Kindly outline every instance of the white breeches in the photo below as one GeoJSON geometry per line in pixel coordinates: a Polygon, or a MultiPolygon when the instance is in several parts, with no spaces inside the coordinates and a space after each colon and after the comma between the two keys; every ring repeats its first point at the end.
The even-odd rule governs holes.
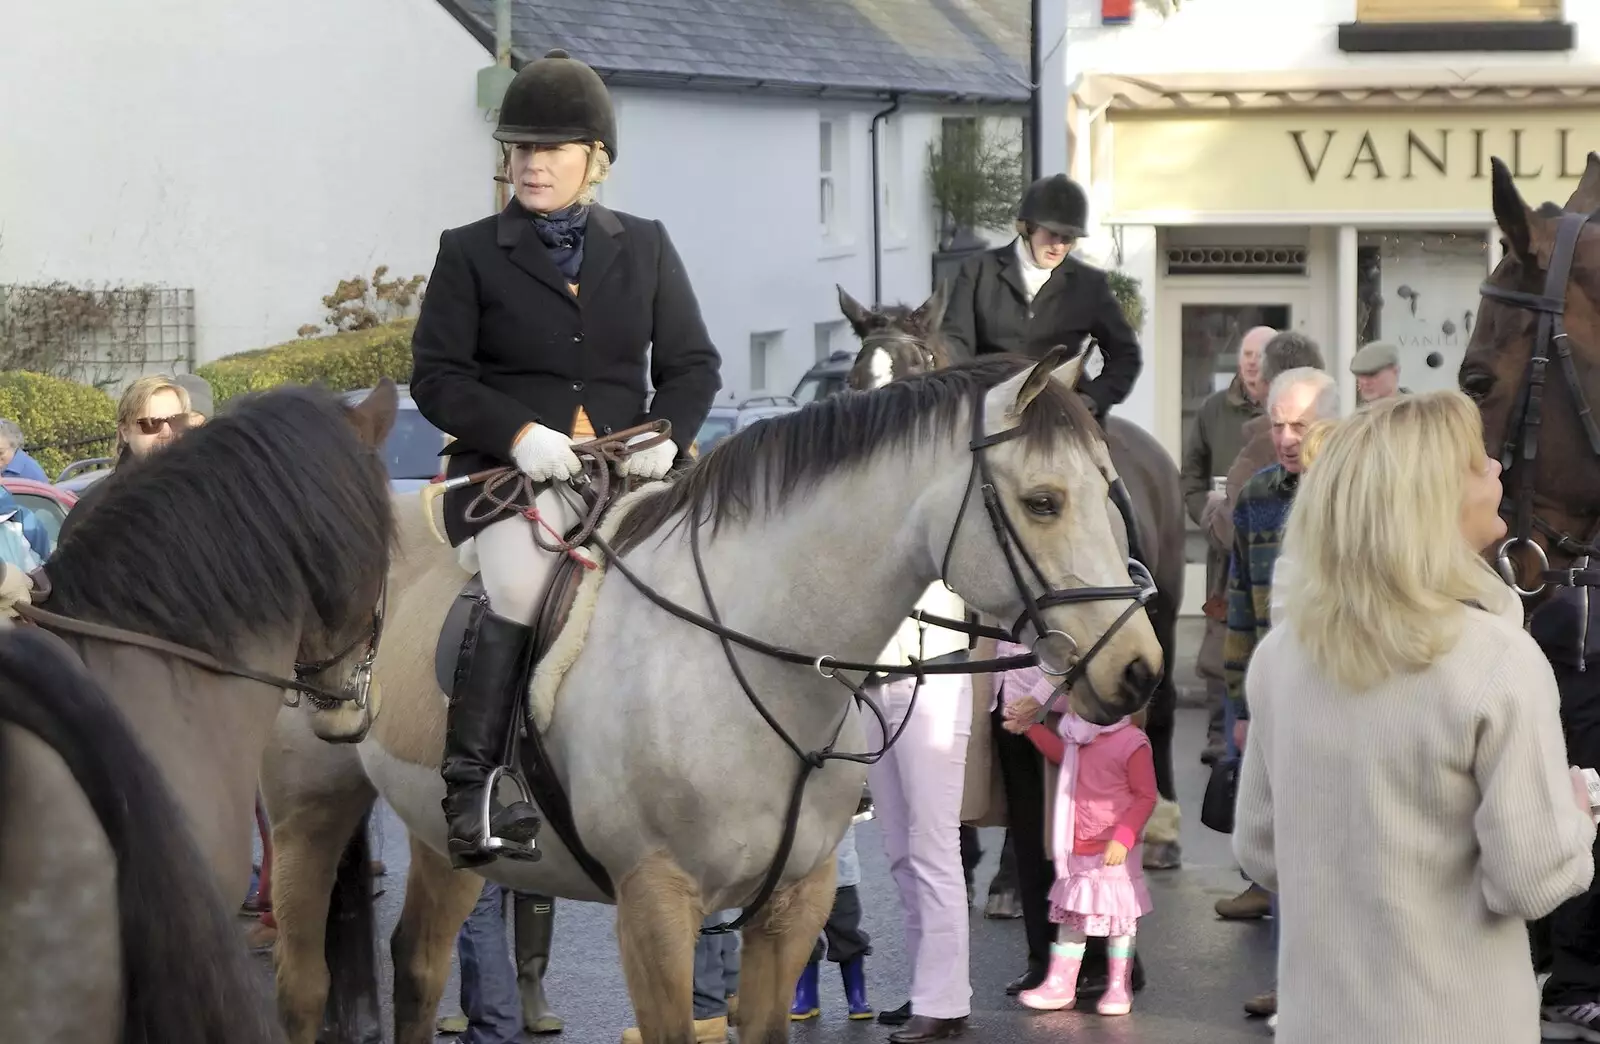
{"type": "MultiPolygon", "coordinates": [[[[514,621],[530,625],[559,557],[546,551],[534,542],[534,527],[540,524],[517,514],[499,520],[479,532],[475,539],[478,562],[492,611],[514,621]]],[[[581,520],[561,496],[547,488],[537,496],[535,505],[548,530],[541,526],[541,538],[552,544],[581,520]]]]}

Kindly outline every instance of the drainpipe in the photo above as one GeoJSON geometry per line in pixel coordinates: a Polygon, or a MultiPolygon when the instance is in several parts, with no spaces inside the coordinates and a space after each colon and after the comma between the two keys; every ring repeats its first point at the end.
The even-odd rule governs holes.
{"type": "MultiPolygon", "coordinates": [[[[512,64],[511,0],[494,0],[496,65],[509,70],[512,64]]],[[[503,149],[496,141],[496,211],[502,210],[509,204],[509,181],[500,172],[500,166],[503,161],[503,149]]]]}
{"type": "Polygon", "coordinates": [[[1029,96],[1030,154],[1030,169],[1028,176],[1030,184],[1043,176],[1042,166],[1043,120],[1041,91],[1042,69],[1042,57],[1040,51],[1040,21],[1042,0],[1031,0],[1030,11],[1030,80],[1031,88],[1029,96]]]}
{"type": "Polygon", "coordinates": [[[893,93],[890,106],[874,115],[869,126],[871,161],[872,212],[873,238],[873,307],[877,307],[882,302],[882,227],[880,173],[879,124],[901,108],[901,94],[893,93]]]}

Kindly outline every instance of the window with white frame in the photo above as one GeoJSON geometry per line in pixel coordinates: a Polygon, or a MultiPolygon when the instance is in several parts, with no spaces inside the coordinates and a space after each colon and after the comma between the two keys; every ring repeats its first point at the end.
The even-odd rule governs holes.
{"type": "Polygon", "coordinates": [[[837,226],[837,200],[836,153],[835,145],[836,131],[835,120],[824,118],[819,121],[819,197],[820,227],[824,236],[832,235],[837,226]]]}
{"type": "Polygon", "coordinates": [[[749,379],[749,388],[752,393],[768,391],[769,378],[778,361],[782,349],[783,331],[753,332],[750,338],[749,379]]]}
{"type": "Polygon", "coordinates": [[[847,322],[840,320],[816,323],[814,327],[814,352],[816,362],[825,361],[834,351],[846,348],[843,341],[848,329],[847,322]]]}

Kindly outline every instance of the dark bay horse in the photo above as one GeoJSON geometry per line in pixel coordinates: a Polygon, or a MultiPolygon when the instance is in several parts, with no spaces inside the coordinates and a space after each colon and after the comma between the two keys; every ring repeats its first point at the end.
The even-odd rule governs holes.
{"type": "MultiPolygon", "coordinates": [[[[1173,777],[1171,751],[1176,695],[1172,665],[1176,663],[1176,621],[1183,594],[1185,529],[1179,473],[1170,456],[1154,437],[1133,423],[1114,416],[1103,426],[1112,462],[1128,490],[1139,548],[1159,592],[1146,609],[1168,666],[1149,705],[1146,730],[1152,742],[1162,803],[1145,834],[1150,845],[1176,843],[1179,824],[1173,777]]],[[[901,304],[866,308],[840,287],[840,308],[862,345],[847,380],[853,390],[872,390],[893,380],[943,369],[952,363],[954,357],[938,332],[947,301],[943,284],[921,305],[913,309],[901,304]]],[[[1018,358],[1019,366],[1031,361],[1018,358]]]]}
{"type": "MultiPolygon", "coordinates": [[[[1600,223],[1589,219],[1600,207],[1600,155],[1589,153],[1585,172],[1564,208],[1548,202],[1534,210],[1523,200],[1506,165],[1492,159],[1492,208],[1503,238],[1504,256],[1482,288],[1483,298],[1458,378],[1460,386],[1481,408],[1487,452],[1501,461],[1507,538],[1494,556],[1502,576],[1522,594],[1530,632],[1550,660],[1559,685],[1569,761],[1584,767],[1600,767],[1600,728],[1592,709],[1600,695],[1600,671],[1588,669],[1600,659],[1600,502],[1600,429],[1591,408],[1600,401],[1600,223]]],[[[1551,971],[1549,1002],[1559,1006],[1582,994],[1594,967],[1593,927],[1600,915],[1600,896],[1592,891],[1569,901],[1532,929],[1535,967],[1551,971]]]]}
{"type": "Polygon", "coordinates": [[[283,1038],[233,918],[250,873],[254,801],[263,753],[291,683],[317,687],[325,699],[349,699],[353,676],[375,642],[393,531],[388,480],[377,454],[395,418],[396,390],[387,381],[360,406],[348,408],[326,390],[293,387],[249,397],[152,457],[120,466],[46,566],[51,587],[38,607],[56,615],[0,632],[0,934],[0,1040],[63,1044],[263,1044],[283,1038]]]}

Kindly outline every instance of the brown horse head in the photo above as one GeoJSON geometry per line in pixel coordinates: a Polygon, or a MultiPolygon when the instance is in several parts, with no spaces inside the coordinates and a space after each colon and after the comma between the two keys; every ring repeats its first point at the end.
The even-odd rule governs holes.
{"type": "Polygon", "coordinates": [[[840,308],[862,345],[847,380],[853,390],[872,390],[894,379],[946,368],[952,361],[939,332],[947,300],[942,283],[921,306],[911,309],[902,304],[867,309],[839,286],[840,308]]]}
{"type": "Polygon", "coordinates": [[[1493,210],[1503,238],[1504,256],[1484,285],[1483,298],[1458,377],[1462,390],[1476,401],[1482,414],[1487,451],[1502,463],[1508,538],[1500,568],[1527,594],[1542,588],[1543,556],[1563,569],[1600,535],[1600,431],[1588,409],[1600,401],[1600,222],[1581,224],[1577,217],[1600,208],[1600,155],[1590,153],[1586,172],[1564,209],[1549,202],[1531,209],[1520,195],[1505,164],[1493,159],[1493,210]],[[1570,238],[1571,257],[1563,257],[1558,245],[1570,238]]]}

